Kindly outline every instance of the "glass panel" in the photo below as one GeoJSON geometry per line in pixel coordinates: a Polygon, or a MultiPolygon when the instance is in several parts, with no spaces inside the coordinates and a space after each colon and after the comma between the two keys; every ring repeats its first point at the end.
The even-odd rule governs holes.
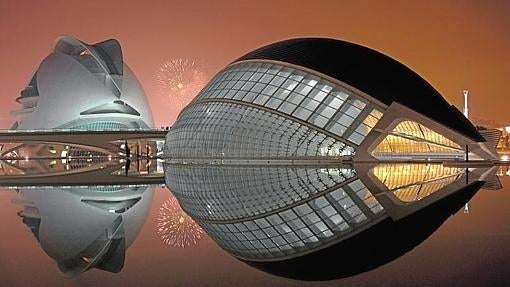
{"type": "Polygon", "coordinates": [[[434,157],[459,159],[463,158],[464,152],[462,148],[457,144],[449,139],[415,122],[409,121],[403,121],[397,125],[375,149],[371,153],[377,158],[392,158],[405,156],[410,157],[427,159],[434,157]]]}

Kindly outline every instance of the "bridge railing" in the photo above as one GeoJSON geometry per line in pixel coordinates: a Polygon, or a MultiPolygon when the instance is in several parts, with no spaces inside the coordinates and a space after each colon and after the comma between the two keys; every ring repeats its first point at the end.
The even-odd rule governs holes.
{"type": "Polygon", "coordinates": [[[55,133],[63,132],[61,133],[78,132],[150,132],[165,131],[169,131],[164,128],[156,128],[138,129],[134,128],[128,129],[125,128],[121,129],[98,129],[94,130],[82,129],[68,128],[66,129],[28,129],[22,130],[4,129],[0,129],[0,133],[55,133]]]}

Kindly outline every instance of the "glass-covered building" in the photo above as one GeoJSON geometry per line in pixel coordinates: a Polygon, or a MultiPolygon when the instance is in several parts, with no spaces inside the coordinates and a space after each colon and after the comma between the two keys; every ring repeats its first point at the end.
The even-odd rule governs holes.
{"type": "Polygon", "coordinates": [[[359,161],[425,159],[464,159],[466,152],[473,159],[497,159],[495,150],[466,118],[453,106],[447,103],[436,90],[416,73],[391,58],[370,49],[350,43],[327,39],[294,39],[263,47],[242,57],[217,74],[214,78],[182,112],[167,138],[167,155],[173,158],[184,158],[207,157],[244,159],[269,158],[273,159],[330,158],[359,161]]]}
{"type": "Polygon", "coordinates": [[[120,129],[145,129],[153,126],[152,114],[143,90],[135,75],[124,62],[121,47],[118,41],[113,39],[90,45],[68,36],[64,36],[57,39],[53,52],[43,60],[26,87],[22,91],[16,101],[22,105],[22,109],[12,112],[16,119],[12,129],[24,130],[51,129],[111,130],[120,129]]]}
{"type": "Polygon", "coordinates": [[[476,190],[483,179],[482,172],[471,169],[442,166],[442,161],[490,160],[498,158],[495,150],[468,120],[421,77],[400,63],[374,50],[347,42],[329,39],[310,38],[283,41],[260,48],[238,59],[219,72],[182,112],[166,137],[165,152],[167,163],[165,169],[167,185],[177,197],[183,209],[194,218],[221,247],[237,257],[252,264],[286,262],[310,256],[364,232],[382,221],[395,222],[445,197],[465,188],[476,190]]]}

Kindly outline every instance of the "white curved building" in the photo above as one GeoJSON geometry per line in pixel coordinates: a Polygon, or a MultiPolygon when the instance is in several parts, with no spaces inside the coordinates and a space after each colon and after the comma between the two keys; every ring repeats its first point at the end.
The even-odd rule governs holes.
{"type": "Polygon", "coordinates": [[[113,39],[90,45],[84,43],[72,37],[64,36],[57,39],[54,51],[44,59],[26,87],[16,101],[23,105],[22,109],[12,112],[16,119],[13,129],[33,129],[66,128],[92,130],[133,129],[145,129],[154,126],[151,111],[146,99],[143,89],[133,73],[123,61],[122,51],[119,42],[113,39]]]}

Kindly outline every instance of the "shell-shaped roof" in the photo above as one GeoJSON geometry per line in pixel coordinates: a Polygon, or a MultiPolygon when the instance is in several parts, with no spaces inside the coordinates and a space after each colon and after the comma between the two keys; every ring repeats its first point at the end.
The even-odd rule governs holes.
{"type": "Polygon", "coordinates": [[[483,137],[479,134],[474,126],[453,106],[448,103],[429,83],[416,73],[399,62],[381,53],[366,47],[352,43],[338,40],[323,38],[297,38],[274,43],[260,48],[249,53],[236,60],[235,62],[250,60],[271,60],[289,63],[316,71],[336,79],[360,90],[383,103],[389,105],[393,102],[397,102],[406,106],[477,141],[484,141],[483,137]]]}
{"type": "Polygon", "coordinates": [[[89,124],[95,128],[105,128],[93,126],[95,122],[111,122],[113,126],[121,125],[133,128],[153,126],[152,114],[143,90],[135,75],[123,61],[123,56],[120,44],[116,39],[110,39],[94,44],[87,44],[68,36],[62,36],[57,39],[52,53],[42,61],[30,82],[17,99],[24,109],[15,112],[18,118],[16,128],[21,129],[28,129],[67,128],[89,124]]]}

